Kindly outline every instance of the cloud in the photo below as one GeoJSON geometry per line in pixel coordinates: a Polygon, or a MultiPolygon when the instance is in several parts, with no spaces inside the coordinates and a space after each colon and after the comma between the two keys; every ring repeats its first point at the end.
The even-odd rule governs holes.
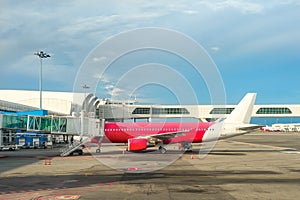
{"type": "Polygon", "coordinates": [[[211,47],[211,49],[214,53],[215,52],[219,51],[219,47],[211,47]]]}
{"type": "Polygon", "coordinates": [[[105,74],[94,74],[93,78],[99,79],[100,85],[101,83],[104,84],[111,84],[113,83],[112,78],[110,78],[108,74],[103,75],[105,74]]]}
{"type": "Polygon", "coordinates": [[[198,2],[200,4],[205,5],[212,9],[213,10],[217,11],[222,10],[229,8],[231,8],[236,9],[245,14],[251,14],[260,13],[264,10],[264,6],[261,4],[255,3],[251,3],[246,1],[240,0],[223,0],[213,1],[207,0],[203,0],[198,2]]]}
{"type": "Polygon", "coordinates": [[[104,87],[105,90],[112,90],[114,87],[114,85],[110,84],[105,84],[104,87]]]}
{"type": "MultiPolygon", "coordinates": [[[[45,82],[49,81],[48,88],[55,90],[60,90],[62,85],[72,90],[71,84],[79,67],[91,50],[108,37],[129,29],[151,26],[168,28],[183,32],[205,46],[215,54],[216,58],[225,57],[229,59],[236,59],[239,55],[260,54],[276,50],[287,51],[293,48],[299,50],[299,38],[300,32],[297,24],[300,0],[279,1],[221,0],[213,1],[209,0],[191,1],[182,0],[174,1],[142,1],[130,0],[125,2],[115,1],[102,1],[100,6],[98,0],[92,0],[87,3],[80,0],[68,0],[64,1],[55,1],[48,4],[44,2],[34,1],[21,1],[17,4],[13,1],[1,1],[0,26],[0,67],[2,74],[0,82],[2,87],[6,87],[7,79],[14,79],[31,81],[38,78],[39,60],[32,54],[39,49],[54,55],[50,60],[45,61],[45,82]]],[[[103,93],[113,95],[129,95],[125,92],[130,90],[130,86],[136,81],[142,81],[142,76],[132,80],[126,85],[116,85],[117,81],[114,75],[124,68],[119,65],[115,73],[102,75],[96,70],[92,78],[100,79],[99,84],[103,93]]],[[[97,65],[102,65],[107,59],[100,55],[91,59],[97,65]]],[[[21,81],[14,81],[14,88],[24,87],[21,81]]],[[[151,74],[152,76],[167,76],[163,74],[151,74]]],[[[176,79],[168,81],[176,83],[176,79]]],[[[88,78],[86,84],[90,84],[88,78]]],[[[147,98],[141,94],[137,95],[147,98]]]]}
{"type": "Polygon", "coordinates": [[[195,10],[185,10],[181,11],[183,14],[198,14],[199,12],[195,10]]]}
{"type": "Polygon", "coordinates": [[[95,62],[101,62],[106,60],[108,58],[104,56],[101,57],[94,57],[93,60],[95,62]]]}
{"type": "Polygon", "coordinates": [[[111,95],[112,98],[117,98],[121,97],[122,99],[122,95],[120,94],[124,93],[124,90],[120,88],[115,87],[113,88],[109,91],[107,92],[110,96],[111,95]]]}
{"type": "Polygon", "coordinates": [[[287,0],[283,1],[279,1],[278,3],[284,5],[292,4],[293,5],[300,5],[300,0],[287,0]]]}
{"type": "Polygon", "coordinates": [[[242,45],[241,44],[240,53],[246,54],[253,53],[253,52],[258,53],[267,52],[271,50],[280,49],[288,51],[291,49],[287,49],[293,46],[296,46],[296,44],[300,44],[300,39],[299,34],[300,36],[300,29],[299,31],[291,32],[290,31],[264,36],[259,37],[253,40],[242,45]]]}
{"type": "Polygon", "coordinates": [[[60,32],[63,34],[69,34],[67,35],[77,34],[83,32],[83,33],[87,33],[91,31],[97,31],[97,30],[101,31],[101,27],[102,28],[106,26],[112,26],[117,23],[118,23],[121,16],[117,15],[109,15],[105,16],[96,16],[86,17],[78,19],[75,20],[71,23],[65,26],[58,30],[60,32]]]}

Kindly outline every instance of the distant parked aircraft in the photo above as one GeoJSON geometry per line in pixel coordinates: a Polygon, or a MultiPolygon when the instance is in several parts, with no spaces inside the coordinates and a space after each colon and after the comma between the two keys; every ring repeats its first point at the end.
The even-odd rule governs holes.
{"type": "Polygon", "coordinates": [[[267,125],[267,126],[261,128],[261,130],[268,132],[280,132],[285,131],[285,130],[278,127],[271,127],[267,125]]]}

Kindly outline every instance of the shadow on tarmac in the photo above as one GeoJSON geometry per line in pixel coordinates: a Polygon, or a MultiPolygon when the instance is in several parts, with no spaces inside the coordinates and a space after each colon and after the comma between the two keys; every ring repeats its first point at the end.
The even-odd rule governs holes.
{"type": "Polygon", "coordinates": [[[295,180],[278,178],[263,178],[262,177],[254,178],[260,175],[275,175],[280,173],[269,171],[250,171],[244,170],[224,171],[220,170],[216,171],[186,170],[161,170],[156,172],[146,173],[122,173],[124,174],[116,173],[112,170],[110,174],[94,175],[84,176],[86,175],[73,175],[51,176],[40,176],[18,177],[1,178],[0,194],[14,193],[43,190],[52,190],[72,188],[77,188],[86,187],[93,186],[111,188],[115,183],[138,184],[143,184],[147,181],[147,184],[155,184],[159,185],[168,183],[182,185],[200,185],[204,184],[207,185],[211,184],[215,185],[219,185],[231,183],[243,183],[258,184],[262,183],[272,184],[277,182],[293,184],[299,184],[299,179],[295,178],[295,180]],[[239,175],[255,175],[251,178],[241,179],[239,175]],[[165,181],[161,181],[163,177],[165,181]]]}

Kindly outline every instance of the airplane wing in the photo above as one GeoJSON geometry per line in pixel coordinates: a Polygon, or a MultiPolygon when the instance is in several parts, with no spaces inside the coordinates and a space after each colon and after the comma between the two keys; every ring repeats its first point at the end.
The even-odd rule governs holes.
{"type": "Polygon", "coordinates": [[[176,132],[170,132],[158,134],[149,135],[145,136],[141,136],[137,138],[142,138],[152,141],[164,140],[168,140],[173,138],[181,136],[185,136],[184,132],[189,132],[187,131],[180,131],[176,132]]]}

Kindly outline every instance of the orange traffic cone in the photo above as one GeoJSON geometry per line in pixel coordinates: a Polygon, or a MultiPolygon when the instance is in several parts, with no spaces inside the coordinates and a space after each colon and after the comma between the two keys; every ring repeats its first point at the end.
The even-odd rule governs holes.
{"type": "Polygon", "coordinates": [[[51,158],[46,158],[45,161],[45,163],[43,164],[47,165],[51,165],[51,158]]]}

